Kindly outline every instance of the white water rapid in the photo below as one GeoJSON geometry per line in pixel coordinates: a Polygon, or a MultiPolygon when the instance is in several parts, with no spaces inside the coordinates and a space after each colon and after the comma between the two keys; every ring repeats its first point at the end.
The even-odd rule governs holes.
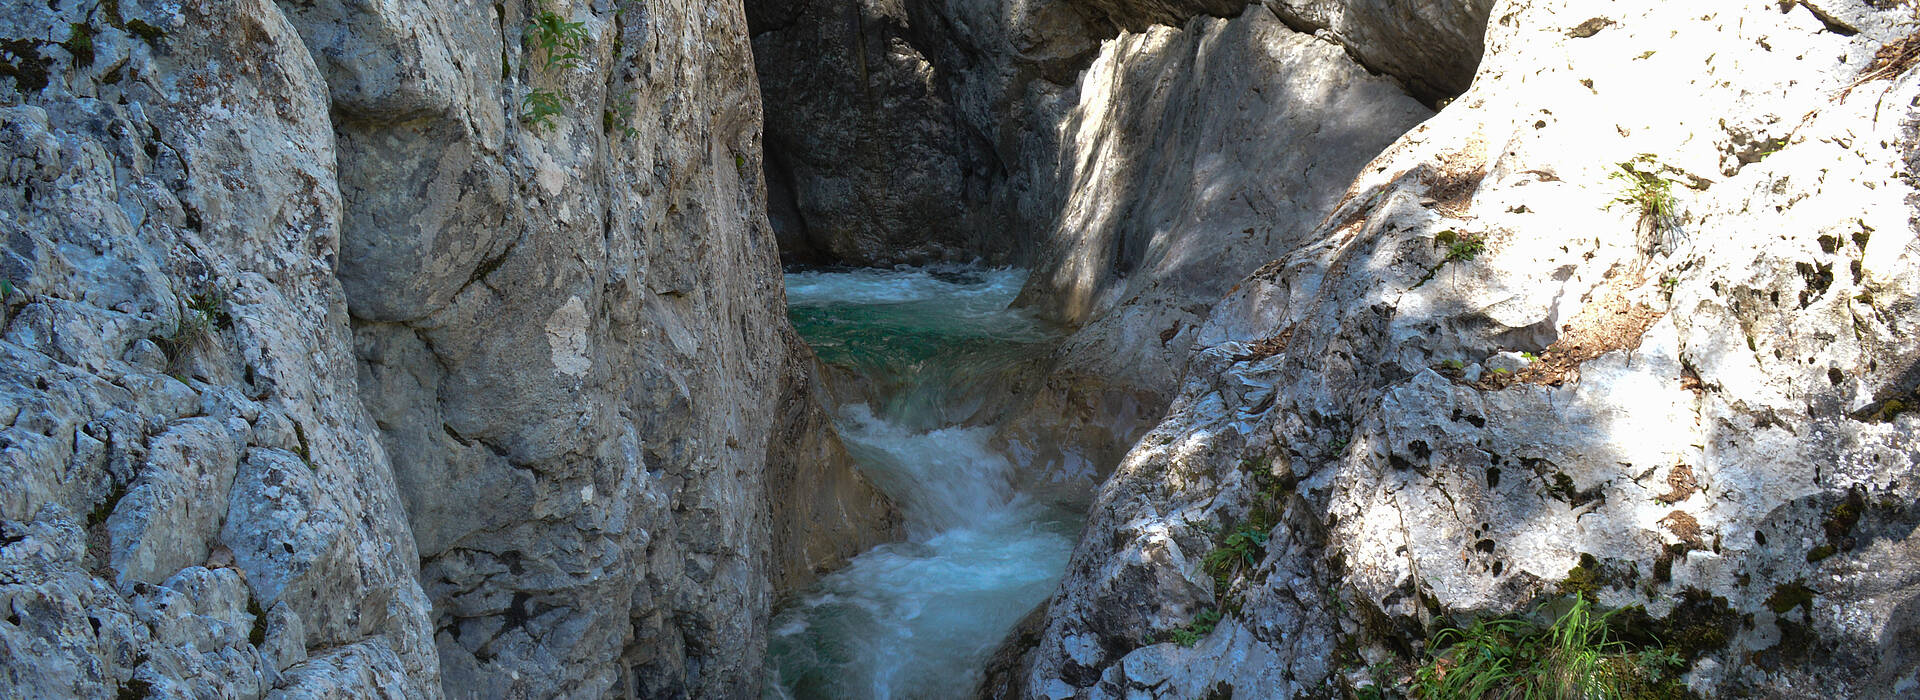
{"type": "Polygon", "coordinates": [[[1017,270],[954,269],[866,270],[788,274],[789,305],[795,324],[825,361],[868,382],[868,402],[841,407],[837,422],[844,440],[866,476],[900,505],[908,524],[909,540],[870,549],[793,600],[773,619],[767,698],[970,698],[987,658],[1020,617],[1046,598],[1062,571],[1080,523],[1078,515],[1047,506],[1014,490],[1014,465],[989,445],[993,426],[966,424],[1013,366],[1051,350],[1051,336],[1027,314],[1008,308],[1025,275],[1017,270]]]}

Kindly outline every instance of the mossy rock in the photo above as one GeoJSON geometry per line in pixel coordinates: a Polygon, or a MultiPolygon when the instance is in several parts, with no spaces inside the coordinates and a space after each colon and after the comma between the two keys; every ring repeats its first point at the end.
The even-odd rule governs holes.
{"type": "Polygon", "coordinates": [[[1556,593],[1563,596],[1581,595],[1590,600],[1594,599],[1600,590],[1610,588],[1631,588],[1640,580],[1640,573],[1636,563],[1616,560],[1602,561],[1587,553],[1581,553],[1578,564],[1570,569],[1566,577],[1556,586],[1556,593]]]}
{"type": "Polygon", "coordinates": [[[1803,582],[1796,582],[1778,585],[1768,599],[1767,604],[1776,614],[1784,615],[1798,607],[1809,604],[1818,592],[1806,587],[1803,582]]]}
{"type": "Polygon", "coordinates": [[[1642,648],[1660,647],[1678,654],[1690,664],[1705,655],[1725,648],[1744,621],[1744,616],[1736,612],[1724,598],[1713,596],[1698,589],[1687,589],[1680,594],[1680,599],[1666,617],[1655,619],[1638,606],[1623,609],[1610,620],[1610,625],[1620,640],[1642,648]]]}

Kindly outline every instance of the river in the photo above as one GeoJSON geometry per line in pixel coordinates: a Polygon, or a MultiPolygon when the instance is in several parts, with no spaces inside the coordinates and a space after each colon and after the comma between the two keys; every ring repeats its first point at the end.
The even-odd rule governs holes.
{"type": "Polygon", "coordinates": [[[784,605],[771,622],[767,698],[963,698],[973,694],[987,658],[1020,617],[1049,596],[1063,569],[1082,521],[1081,514],[1018,491],[1013,462],[992,447],[996,399],[1021,368],[1052,351],[1058,337],[1011,303],[1024,279],[1023,271],[957,267],[930,269],[808,271],[787,274],[789,309],[795,326],[821,357],[842,400],[835,421],[862,473],[901,507],[909,537],[865,552],[784,605]]]}

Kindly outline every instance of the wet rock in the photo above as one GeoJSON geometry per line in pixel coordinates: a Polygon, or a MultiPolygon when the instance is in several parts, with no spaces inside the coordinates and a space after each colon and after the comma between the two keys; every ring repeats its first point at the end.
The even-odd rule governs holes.
{"type": "Polygon", "coordinates": [[[770,483],[790,486],[782,493],[770,494],[772,552],[768,571],[775,597],[799,591],[821,574],[843,566],[848,559],[875,546],[904,536],[902,517],[897,508],[856,470],[851,457],[834,430],[816,358],[795,333],[782,336],[789,351],[781,379],[783,394],[776,420],[776,433],[769,441],[768,478],[770,483]]]}

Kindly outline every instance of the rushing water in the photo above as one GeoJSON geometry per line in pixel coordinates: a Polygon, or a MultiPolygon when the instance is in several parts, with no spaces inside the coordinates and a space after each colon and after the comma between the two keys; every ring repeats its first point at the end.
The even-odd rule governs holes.
{"type": "Polygon", "coordinates": [[[968,424],[1012,367],[1052,349],[1052,337],[1040,324],[1009,306],[1024,277],[1019,271],[959,268],[939,270],[863,270],[788,274],[790,316],[823,360],[865,381],[867,402],[842,406],[836,419],[843,438],[865,475],[901,506],[908,528],[908,541],[876,547],[816,584],[777,614],[772,624],[768,698],[957,698],[971,694],[987,657],[1021,616],[1047,596],[1061,573],[1079,525],[1077,515],[1053,508],[1014,490],[1013,465],[990,446],[991,427],[968,424]]]}

